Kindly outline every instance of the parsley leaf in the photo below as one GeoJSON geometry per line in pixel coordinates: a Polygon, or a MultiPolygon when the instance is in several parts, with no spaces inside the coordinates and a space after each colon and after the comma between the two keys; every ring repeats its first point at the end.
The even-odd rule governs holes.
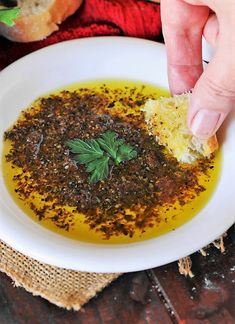
{"type": "Polygon", "coordinates": [[[103,156],[102,158],[96,160],[95,162],[93,161],[89,163],[86,169],[87,172],[91,172],[90,181],[90,183],[95,183],[99,181],[99,180],[103,180],[107,178],[108,178],[109,172],[109,159],[111,159],[107,156],[103,156]]]}
{"type": "Polygon", "coordinates": [[[103,156],[103,152],[100,147],[96,140],[89,140],[85,141],[78,139],[74,139],[76,140],[71,140],[66,143],[69,147],[72,153],[75,153],[75,160],[79,161],[82,164],[87,164],[87,163],[92,161],[98,159],[103,156]]]}
{"type": "Polygon", "coordinates": [[[0,21],[8,26],[14,26],[15,22],[14,22],[18,15],[19,15],[20,9],[21,8],[3,8],[5,9],[0,9],[0,21]]]}
{"type": "Polygon", "coordinates": [[[101,180],[107,179],[109,174],[109,167],[112,162],[117,165],[122,162],[130,160],[136,157],[137,153],[135,149],[131,146],[125,143],[123,139],[119,139],[117,134],[111,131],[107,131],[97,139],[93,139],[85,140],[78,139],[70,140],[66,143],[72,153],[74,153],[74,160],[78,161],[81,164],[85,165],[86,169],[86,172],[90,173],[90,177],[89,179],[90,183],[95,183],[101,180]]]}
{"type": "Polygon", "coordinates": [[[137,156],[137,152],[133,147],[129,145],[124,144],[120,146],[119,147],[117,152],[116,163],[118,164],[124,161],[127,161],[132,159],[136,157],[137,156]]]}
{"type": "Polygon", "coordinates": [[[97,140],[100,145],[101,148],[116,162],[118,148],[122,145],[123,145],[124,141],[121,139],[117,139],[117,135],[116,133],[111,131],[108,131],[101,135],[101,136],[102,137],[97,140]]]}

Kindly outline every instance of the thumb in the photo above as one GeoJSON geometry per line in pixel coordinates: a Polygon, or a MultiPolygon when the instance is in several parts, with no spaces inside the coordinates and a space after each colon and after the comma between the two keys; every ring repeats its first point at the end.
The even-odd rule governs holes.
{"type": "Polygon", "coordinates": [[[228,114],[235,105],[235,48],[234,39],[232,44],[226,37],[219,41],[216,53],[212,60],[208,65],[196,84],[191,97],[188,115],[188,125],[192,133],[196,136],[203,139],[209,138],[216,133],[228,114]]]}

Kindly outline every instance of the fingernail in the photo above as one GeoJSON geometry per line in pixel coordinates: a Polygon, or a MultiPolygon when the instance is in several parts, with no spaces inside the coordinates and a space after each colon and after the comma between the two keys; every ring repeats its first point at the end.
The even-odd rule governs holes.
{"type": "Polygon", "coordinates": [[[197,113],[193,119],[191,125],[191,132],[197,137],[203,139],[207,138],[213,135],[214,135],[218,128],[218,123],[220,119],[221,115],[219,112],[207,110],[206,109],[202,109],[197,112],[197,113]]]}

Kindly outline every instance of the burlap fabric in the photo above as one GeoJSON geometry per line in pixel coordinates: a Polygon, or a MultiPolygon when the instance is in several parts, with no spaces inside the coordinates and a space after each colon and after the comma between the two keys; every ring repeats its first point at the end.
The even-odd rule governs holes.
{"type": "MultiPolygon", "coordinates": [[[[85,0],[79,10],[62,24],[59,30],[42,41],[29,43],[14,43],[0,37],[0,70],[24,55],[46,46],[66,40],[74,39],[93,36],[114,36],[116,35],[138,37],[155,40],[161,39],[160,7],[147,1],[135,0],[117,0],[113,1],[107,0],[85,0]]],[[[17,286],[21,286],[35,295],[40,295],[56,305],[69,309],[78,309],[98,292],[120,275],[116,274],[107,274],[85,273],[62,269],[43,264],[27,257],[12,249],[0,240],[0,271],[4,272],[10,276],[17,286]]]]}
{"type": "MultiPolygon", "coordinates": [[[[161,40],[161,31],[160,10],[159,6],[148,1],[134,0],[118,0],[114,1],[104,0],[86,0],[80,10],[61,25],[60,30],[54,33],[45,40],[28,44],[22,44],[11,42],[2,38],[0,40],[0,69],[5,67],[17,59],[37,49],[65,40],[92,36],[121,35],[145,38],[155,40],[161,40]]],[[[0,240],[0,270],[10,276],[17,286],[21,286],[34,295],[38,295],[59,306],[64,308],[78,310],[88,301],[121,274],[106,274],[88,273],[62,269],[44,264],[27,257],[8,246],[0,240]]],[[[179,270],[183,275],[192,277],[191,264],[190,256],[179,260],[179,270]]],[[[222,245],[217,244],[216,247],[222,249],[222,245]]],[[[151,0],[155,2],[161,2],[158,0],[151,0]]],[[[201,250],[202,254],[206,252],[201,250]]]]}
{"type": "Polygon", "coordinates": [[[104,274],[80,272],[56,267],[41,263],[22,254],[11,248],[2,241],[0,241],[0,270],[12,278],[16,286],[20,286],[30,292],[34,295],[38,295],[46,299],[52,303],[64,308],[78,310],[88,301],[120,275],[121,274],[104,274]]]}
{"type": "MultiPolygon", "coordinates": [[[[82,272],[64,269],[42,263],[28,257],[13,249],[0,240],[0,270],[12,278],[16,286],[22,287],[35,296],[40,296],[46,299],[50,302],[56,305],[70,310],[71,309],[78,310],[87,302],[110,283],[121,275],[121,273],[109,274],[105,274],[82,272]]],[[[192,264],[190,257],[186,257],[179,260],[178,264],[180,273],[186,276],[193,277],[194,275],[191,270],[192,264]]],[[[221,251],[223,253],[225,250],[223,237],[226,237],[226,233],[211,244],[221,251]]],[[[205,256],[207,255],[206,250],[211,246],[209,245],[203,249],[198,252],[205,256]]]]}

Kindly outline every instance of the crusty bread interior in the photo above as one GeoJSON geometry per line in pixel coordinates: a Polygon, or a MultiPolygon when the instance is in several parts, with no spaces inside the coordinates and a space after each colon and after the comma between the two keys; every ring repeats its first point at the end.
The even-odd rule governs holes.
{"type": "Polygon", "coordinates": [[[42,40],[53,32],[58,30],[58,25],[69,16],[73,14],[80,6],[83,0],[18,0],[18,6],[21,10],[19,15],[17,18],[13,27],[9,27],[1,23],[0,24],[0,34],[9,39],[14,41],[21,42],[28,42],[42,40]]]}
{"type": "Polygon", "coordinates": [[[187,112],[189,105],[190,93],[185,93],[187,94],[178,95],[169,98],[163,97],[157,100],[148,100],[143,109],[148,126],[151,133],[156,136],[158,143],[165,146],[169,152],[171,152],[175,158],[179,161],[187,163],[191,163],[200,157],[208,157],[218,148],[218,144],[216,136],[214,136],[207,140],[198,139],[190,132],[187,126],[187,112]]]}
{"type": "Polygon", "coordinates": [[[18,0],[18,7],[22,8],[21,9],[21,13],[20,14],[21,16],[25,16],[34,15],[44,11],[44,10],[48,10],[52,2],[51,0],[18,0]]]}

